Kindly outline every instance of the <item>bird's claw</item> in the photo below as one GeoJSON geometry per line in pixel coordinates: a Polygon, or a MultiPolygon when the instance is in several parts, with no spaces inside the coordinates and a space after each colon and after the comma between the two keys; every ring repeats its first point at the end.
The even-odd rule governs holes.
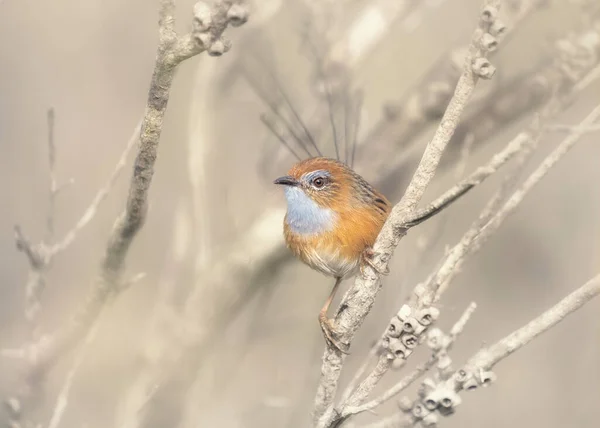
{"type": "Polygon", "coordinates": [[[375,254],[372,248],[366,248],[362,254],[362,262],[360,266],[361,275],[365,276],[364,267],[365,262],[379,274],[384,276],[389,275],[390,271],[389,272],[389,267],[386,266],[385,270],[382,271],[378,266],[376,266],[373,260],[375,254]]]}
{"type": "Polygon", "coordinates": [[[348,348],[349,350],[349,344],[343,343],[339,340],[339,334],[336,330],[331,319],[326,318],[326,316],[319,316],[319,323],[323,333],[326,342],[328,347],[336,350],[344,354],[349,355],[348,348]]]}

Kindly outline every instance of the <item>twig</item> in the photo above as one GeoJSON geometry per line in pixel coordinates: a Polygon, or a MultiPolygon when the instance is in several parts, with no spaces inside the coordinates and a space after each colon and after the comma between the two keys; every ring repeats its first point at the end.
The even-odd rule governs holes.
{"type": "Polygon", "coordinates": [[[78,234],[95,216],[100,205],[108,195],[113,187],[117,179],[124,168],[130,152],[138,141],[141,125],[141,120],[136,126],[125,147],[111,175],[104,186],[100,189],[84,213],[72,229],[68,231],[64,237],[58,242],[49,247],[49,251],[52,257],[53,257],[67,249],[73,242],[78,234]]]}
{"type": "Polygon", "coordinates": [[[502,151],[493,156],[489,163],[478,168],[466,178],[462,180],[428,205],[426,208],[419,210],[410,216],[405,222],[406,227],[412,227],[430,218],[461,196],[496,172],[501,167],[522,151],[531,140],[528,134],[519,134],[516,138],[511,141],[502,151]]]}
{"type": "MultiPolygon", "coordinates": [[[[464,69],[448,107],[433,138],[427,146],[417,169],[402,199],[393,209],[374,246],[374,263],[381,272],[385,271],[395,249],[406,232],[403,224],[408,215],[412,214],[434,176],[443,152],[457,126],[461,114],[465,108],[479,78],[478,72],[484,76],[491,77],[493,67],[485,59],[486,50],[481,47],[480,40],[489,27],[489,16],[491,10],[494,19],[501,1],[487,0],[483,10],[480,23],[474,33],[468,55],[465,60],[464,69]]],[[[357,277],[355,285],[345,294],[335,319],[342,340],[349,343],[371,309],[380,286],[379,277],[371,267],[366,267],[368,277],[357,277]]],[[[344,358],[342,353],[333,349],[327,349],[323,357],[322,373],[315,400],[314,422],[318,426],[328,426],[333,417],[333,403],[344,358]]],[[[348,405],[358,405],[364,397],[357,396],[355,401],[348,405]]]]}
{"type": "Polygon", "coordinates": [[[473,373],[477,373],[481,370],[489,370],[496,364],[534,339],[561,321],[595,297],[600,294],[600,275],[597,275],[542,314],[524,326],[492,345],[477,352],[466,364],[464,370],[473,373]]]}
{"type": "Polygon", "coordinates": [[[67,408],[69,395],[75,376],[85,357],[88,346],[91,344],[95,337],[98,329],[100,317],[99,319],[98,317],[91,327],[76,354],[71,368],[66,377],[56,402],[54,410],[47,428],[56,428],[58,427],[67,408]]]}

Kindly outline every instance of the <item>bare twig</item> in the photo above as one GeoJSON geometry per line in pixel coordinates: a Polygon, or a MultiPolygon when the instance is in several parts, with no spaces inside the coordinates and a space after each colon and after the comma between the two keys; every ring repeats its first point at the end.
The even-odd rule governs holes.
{"type": "Polygon", "coordinates": [[[516,138],[511,141],[503,150],[494,155],[489,163],[478,168],[466,178],[462,180],[428,205],[423,209],[417,211],[408,218],[405,222],[406,227],[412,227],[430,218],[461,196],[493,174],[516,155],[522,152],[525,147],[531,138],[526,134],[520,134],[516,138]]]}
{"type": "Polygon", "coordinates": [[[49,252],[53,257],[62,252],[70,246],[75,239],[77,235],[95,216],[100,205],[108,195],[113,187],[117,179],[124,168],[129,154],[134,147],[138,140],[141,127],[141,120],[134,130],[127,143],[125,148],[116,164],[115,168],[106,183],[98,192],[86,210],[73,228],[69,230],[63,238],[49,248],[49,252]]]}
{"type": "Polygon", "coordinates": [[[76,374],[84,359],[88,347],[94,339],[99,325],[100,318],[98,318],[91,327],[76,353],[72,366],[67,375],[57,399],[55,407],[47,428],[56,428],[58,427],[67,408],[70,391],[76,374]]]}
{"type": "Polygon", "coordinates": [[[596,296],[600,294],[600,275],[597,275],[579,288],[567,296],[558,303],[524,326],[494,344],[479,351],[465,365],[464,370],[473,373],[477,373],[481,370],[489,370],[496,364],[534,339],[561,321],[569,315],[583,306],[596,296]]]}

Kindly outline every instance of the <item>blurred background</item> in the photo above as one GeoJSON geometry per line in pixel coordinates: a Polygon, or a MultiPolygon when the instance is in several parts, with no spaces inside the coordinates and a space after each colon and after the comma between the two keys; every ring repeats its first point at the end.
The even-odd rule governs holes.
{"type": "MultiPolygon", "coordinates": [[[[103,313],[94,340],[83,350],[61,356],[27,407],[27,419],[46,427],[76,355],[81,357],[60,427],[308,427],[324,344],[316,317],[333,283],[290,257],[283,243],[284,197],[272,182],[296,161],[259,119],[262,112],[277,120],[268,104],[292,118],[286,98],[315,135],[324,153],[334,155],[324,80],[346,97],[334,99],[335,121],[359,127],[355,169],[397,203],[444,108],[460,70],[460,48],[469,42],[482,3],[478,0],[393,1],[373,0],[265,0],[253,2],[249,24],[226,32],[234,47],[220,59],[201,54],[182,64],[175,79],[166,115],[151,192],[149,216],[127,257],[127,274],[146,273],[144,278],[116,297],[103,313]]],[[[49,206],[49,177],[46,111],[55,109],[56,176],[59,184],[75,180],[56,197],[55,232],[58,239],[73,227],[110,176],[144,110],[157,44],[157,1],[0,1],[0,194],[0,349],[17,348],[66,324],[85,298],[99,267],[113,223],[125,205],[133,154],[91,222],[45,272],[46,284],[33,336],[24,316],[28,261],[16,248],[13,227],[18,224],[34,244],[44,239],[49,206]]],[[[596,274],[600,266],[600,134],[591,132],[556,166],[477,255],[470,259],[442,300],[440,326],[450,327],[472,300],[479,306],[452,353],[455,365],[519,327],[596,274]]],[[[499,380],[490,388],[466,394],[456,414],[440,423],[448,427],[483,426],[597,427],[600,419],[600,301],[594,301],[494,368],[499,380]]],[[[556,42],[570,34],[600,30],[595,1],[504,1],[510,32],[491,60],[498,70],[493,80],[480,82],[473,102],[426,197],[430,200],[457,181],[457,160],[466,141],[471,147],[465,166],[466,174],[488,159],[530,122],[547,97],[532,79],[557,59],[556,42]]],[[[401,242],[372,312],[354,342],[342,378],[346,384],[412,288],[434,268],[448,246],[455,245],[502,180],[499,173],[401,242]]],[[[554,118],[554,124],[576,124],[600,101],[600,83],[595,81],[554,118]]],[[[0,394],[5,399],[19,393],[23,364],[17,358],[0,359],[0,394]]],[[[528,165],[529,172],[565,135],[549,132],[528,165]]],[[[177,0],[177,28],[190,30],[193,0],[177,0]]],[[[362,414],[352,422],[362,427],[398,410],[393,400],[375,414],[362,414]]],[[[390,372],[377,391],[399,380],[403,372],[390,372]]]]}

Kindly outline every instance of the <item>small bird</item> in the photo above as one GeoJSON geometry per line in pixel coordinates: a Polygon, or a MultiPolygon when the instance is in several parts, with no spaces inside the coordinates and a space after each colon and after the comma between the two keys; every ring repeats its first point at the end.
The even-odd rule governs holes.
{"type": "Polygon", "coordinates": [[[331,292],[319,314],[319,322],[325,338],[329,345],[344,353],[347,346],[340,343],[338,334],[332,320],[327,317],[327,312],[342,280],[352,276],[367,263],[375,268],[372,263],[372,248],[379,233],[391,210],[389,201],[358,174],[345,164],[337,160],[324,157],[314,157],[297,162],[288,172],[288,175],[275,179],[274,184],[285,186],[285,196],[287,200],[287,212],[284,219],[284,236],[287,246],[297,257],[311,268],[336,279],[331,292]]]}

